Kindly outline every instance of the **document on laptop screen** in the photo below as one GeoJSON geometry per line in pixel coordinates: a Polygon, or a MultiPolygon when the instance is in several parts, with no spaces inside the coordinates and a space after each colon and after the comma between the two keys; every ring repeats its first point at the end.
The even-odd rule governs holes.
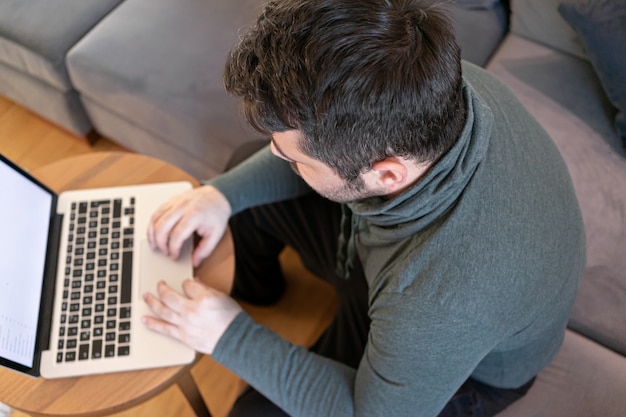
{"type": "Polygon", "coordinates": [[[0,207],[0,297],[0,356],[4,358],[29,367],[33,366],[38,319],[46,254],[52,197],[46,192],[0,160],[0,186],[3,197],[0,207]]]}

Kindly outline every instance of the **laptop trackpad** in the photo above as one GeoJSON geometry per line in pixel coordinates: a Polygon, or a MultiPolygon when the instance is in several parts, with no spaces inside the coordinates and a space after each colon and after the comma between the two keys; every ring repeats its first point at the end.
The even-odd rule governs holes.
{"type": "Polygon", "coordinates": [[[193,278],[193,269],[191,261],[191,241],[189,240],[184,244],[180,257],[176,262],[159,251],[153,251],[150,247],[147,239],[141,239],[140,244],[140,262],[139,266],[140,276],[139,285],[140,297],[146,292],[150,292],[156,294],[157,285],[159,281],[164,281],[176,291],[182,292],[182,283],[185,279],[193,278]]]}

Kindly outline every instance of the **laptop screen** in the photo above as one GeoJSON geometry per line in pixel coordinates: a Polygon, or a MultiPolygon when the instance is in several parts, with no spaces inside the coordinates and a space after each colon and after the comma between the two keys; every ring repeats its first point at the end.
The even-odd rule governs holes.
{"type": "Polygon", "coordinates": [[[2,196],[0,207],[0,292],[0,359],[5,365],[10,361],[31,369],[34,365],[36,350],[37,328],[40,310],[46,253],[52,206],[54,198],[50,192],[33,182],[1,157],[0,160],[0,192],[2,196]]]}

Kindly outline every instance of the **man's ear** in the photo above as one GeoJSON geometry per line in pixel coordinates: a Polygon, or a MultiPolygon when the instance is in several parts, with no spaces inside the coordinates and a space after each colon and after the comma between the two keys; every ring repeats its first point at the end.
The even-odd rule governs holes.
{"type": "Polygon", "coordinates": [[[407,160],[395,157],[389,157],[383,160],[372,163],[372,170],[376,175],[378,182],[391,192],[395,191],[407,185],[407,181],[409,174],[409,170],[407,166],[407,160]]]}

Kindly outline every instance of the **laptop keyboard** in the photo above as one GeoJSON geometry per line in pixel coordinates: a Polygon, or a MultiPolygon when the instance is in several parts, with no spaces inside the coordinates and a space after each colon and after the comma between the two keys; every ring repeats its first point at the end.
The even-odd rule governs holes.
{"type": "Polygon", "coordinates": [[[70,217],[70,231],[65,269],[65,275],[57,357],[57,363],[87,360],[96,360],[130,355],[132,253],[133,247],[135,199],[131,198],[72,203],[70,217]]]}

